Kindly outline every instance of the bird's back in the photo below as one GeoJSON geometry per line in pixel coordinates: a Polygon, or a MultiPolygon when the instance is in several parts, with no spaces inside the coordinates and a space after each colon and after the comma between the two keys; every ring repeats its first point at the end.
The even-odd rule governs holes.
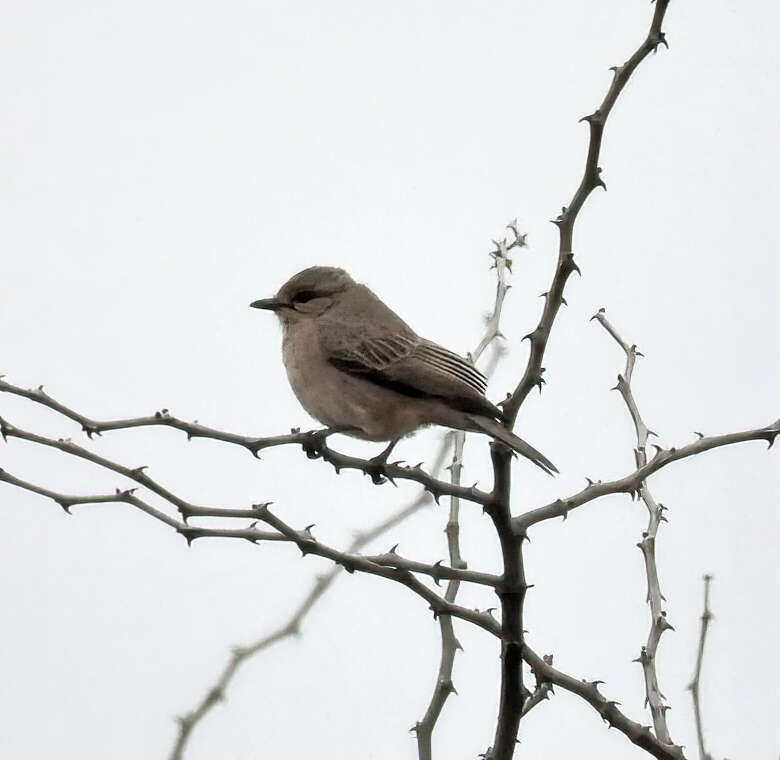
{"type": "Polygon", "coordinates": [[[500,412],[485,396],[486,381],[483,375],[466,359],[416,334],[412,328],[366,286],[356,285],[347,290],[330,309],[317,320],[322,352],[332,364],[343,371],[410,397],[441,400],[462,411],[488,415],[493,418],[500,418],[500,412]]]}

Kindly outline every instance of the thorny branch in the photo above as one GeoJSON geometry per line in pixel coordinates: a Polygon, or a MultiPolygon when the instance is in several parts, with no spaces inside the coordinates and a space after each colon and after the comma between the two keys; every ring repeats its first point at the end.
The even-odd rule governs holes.
{"type": "Polygon", "coordinates": [[[574,225],[579,212],[591,192],[597,187],[607,188],[601,177],[599,162],[603,133],[607,119],[618,97],[634,71],[644,59],[661,45],[668,46],[661,26],[670,0],[657,0],[653,17],[647,37],[630,58],[621,66],[614,66],[612,82],[600,106],[591,114],[582,118],[589,124],[590,137],[583,177],[568,206],[563,207],[560,214],[554,221],[559,231],[559,253],[555,271],[551,285],[546,295],[544,308],[537,326],[527,337],[530,341],[530,353],[524,373],[517,387],[503,407],[508,425],[513,426],[521,407],[531,390],[542,383],[544,370],[542,363],[550,333],[557,314],[564,300],[563,294],[566,283],[571,273],[580,269],[574,261],[573,244],[574,225]]]}
{"type": "Polygon", "coordinates": [[[654,445],[657,453],[646,463],[628,475],[616,480],[603,482],[594,482],[589,479],[589,485],[577,493],[563,499],[559,499],[544,506],[523,513],[512,520],[513,530],[520,535],[526,535],[528,528],[542,521],[557,517],[566,518],[573,509],[607,495],[624,493],[635,497],[639,492],[641,484],[651,475],[672,463],[717,448],[743,442],[761,440],[766,441],[771,449],[775,439],[780,433],[780,418],[773,423],[764,427],[709,437],[701,436],[694,442],[678,448],[674,447],[667,449],[654,445]]]}
{"type": "MultiPolygon", "coordinates": [[[[189,440],[196,438],[205,438],[239,445],[258,457],[261,450],[283,445],[296,444],[301,446],[309,458],[321,458],[331,464],[338,474],[341,470],[355,469],[369,475],[376,484],[386,481],[406,480],[418,483],[431,493],[437,502],[441,496],[455,496],[463,500],[484,505],[490,501],[490,494],[473,487],[455,486],[445,480],[436,479],[422,469],[422,463],[412,466],[406,466],[400,462],[384,463],[343,454],[330,448],[325,440],[336,431],[326,430],[304,431],[294,430],[288,434],[270,437],[256,437],[241,435],[208,427],[195,422],[188,422],[171,415],[166,408],[150,416],[106,421],[100,421],[89,418],[66,406],[49,395],[41,385],[35,389],[26,389],[7,382],[0,377],[0,391],[23,397],[49,408],[76,422],[89,437],[109,431],[140,427],[171,427],[185,432],[189,440]]],[[[207,516],[199,512],[198,516],[207,516]]]]}
{"type": "Polygon", "coordinates": [[[523,626],[523,608],[527,587],[522,550],[523,537],[513,532],[511,522],[511,449],[498,442],[491,442],[490,449],[495,481],[494,486],[495,504],[485,508],[493,523],[500,542],[503,565],[502,583],[495,589],[501,603],[501,679],[498,717],[493,746],[485,755],[491,760],[511,760],[514,753],[523,706],[528,694],[523,682],[524,631],[523,626]]]}
{"type": "MultiPolygon", "coordinates": [[[[645,683],[646,703],[650,710],[656,735],[661,742],[673,745],[666,719],[666,712],[669,708],[659,687],[656,665],[656,655],[661,636],[665,630],[672,629],[663,604],[665,600],[660,588],[655,551],[655,545],[658,529],[665,518],[663,514],[665,507],[655,501],[646,483],[642,482],[639,487],[639,495],[648,510],[649,522],[638,545],[643,555],[647,580],[647,591],[646,600],[650,607],[651,623],[646,643],[642,648],[637,661],[642,665],[645,683]]],[[[626,361],[624,373],[618,376],[616,388],[620,393],[628,409],[635,427],[637,443],[634,452],[637,468],[647,464],[647,441],[651,434],[638,409],[631,385],[637,356],[641,355],[635,344],[628,345],[607,318],[603,307],[592,319],[597,320],[614,339],[625,353],[626,361]]]]}
{"type": "Polygon", "coordinates": [[[712,760],[712,756],[706,751],[701,714],[700,696],[699,687],[706,638],[708,629],[712,616],[709,605],[709,595],[712,576],[708,574],[703,577],[704,583],[704,607],[701,619],[701,625],[694,677],[688,688],[691,692],[692,697],[700,760],[712,760]]]}

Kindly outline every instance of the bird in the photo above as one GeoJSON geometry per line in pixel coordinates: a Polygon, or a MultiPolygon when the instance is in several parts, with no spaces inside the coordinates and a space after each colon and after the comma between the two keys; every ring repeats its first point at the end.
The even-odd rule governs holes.
{"type": "Polygon", "coordinates": [[[487,379],[469,360],[417,334],[407,323],[366,286],[355,281],[343,268],[315,265],[293,275],[272,297],[251,302],[250,307],[275,312],[283,328],[282,351],[283,361],[291,388],[304,409],[331,431],[370,441],[390,443],[373,461],[384,463],[398,440],[419,428],[434,424],[468,432],[482,433],[502,442],[549,474],[559,472],[552,462],[505,426],[502,410],[486,398],[487,379]]]}

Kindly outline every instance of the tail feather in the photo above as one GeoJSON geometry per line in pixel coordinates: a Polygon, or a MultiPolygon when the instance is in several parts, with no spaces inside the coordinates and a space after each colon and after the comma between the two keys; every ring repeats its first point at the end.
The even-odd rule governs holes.
{"type": "Polygon", "coordinates": [[[528,459],[549,474],[558,473],[558,470],[553,463],[537,450],[525,441],[510,431],[498,422],[485,416],[479,415],[468,415],[469,419],[479,431],[483,432],[504,443],[521,455],[528,459]]]}

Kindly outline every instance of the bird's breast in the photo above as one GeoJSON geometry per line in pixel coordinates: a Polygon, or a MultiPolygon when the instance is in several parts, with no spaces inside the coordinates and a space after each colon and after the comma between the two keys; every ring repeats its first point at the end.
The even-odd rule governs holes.
{"type": "Polygon", "coordinates": [[[392,440],[401,437],[425,422],[415,402],[357,375],[351,375],[336,368],[327,359],[321,348],[315,321],[310,320],[290,326],[285,332],[283,343],[283,360],[292,389],[301,404],[310,415],[328,427],[349,426],[363,431],[357,437],[378,441],[392,440]]]}

